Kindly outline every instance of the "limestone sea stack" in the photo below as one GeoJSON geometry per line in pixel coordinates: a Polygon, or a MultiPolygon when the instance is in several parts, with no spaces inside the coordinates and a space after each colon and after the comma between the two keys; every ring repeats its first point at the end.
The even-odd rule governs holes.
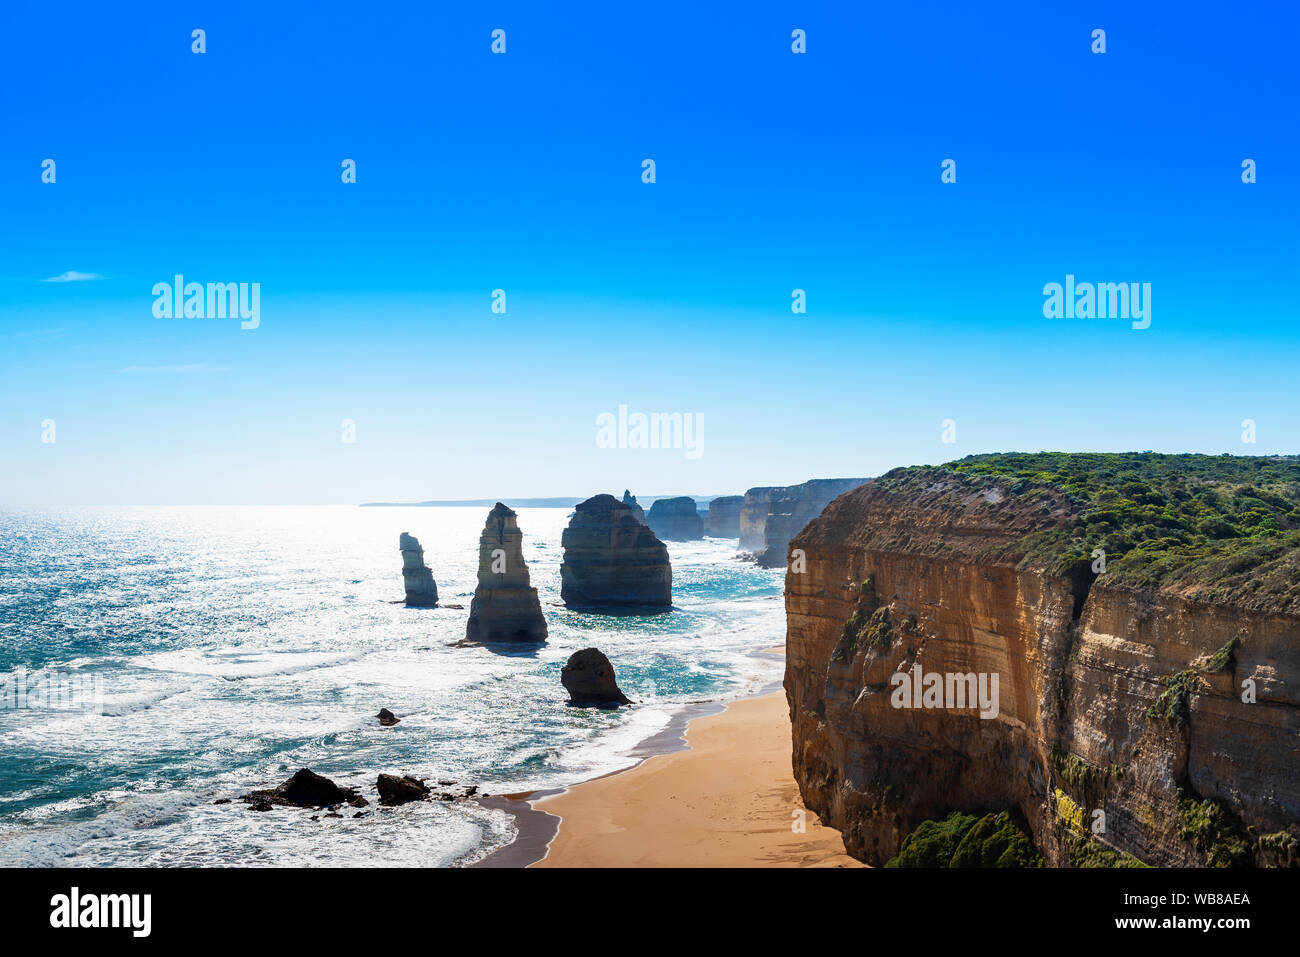
{"type": "Polygon", "coordinates": [[[478,583],[471,604],[466,636],[470,641],[491,642],[543,642],[548,635],[536,588],[531,587],[529,573],[522,554],[522,534],[517,525],[516,513],[499,501],[489,513],[480,540],[478,583]]]}
{"type": "Polygon", "coordinates": [[[613,667],[606,656],[597,648],[587,648],[574,653],[562,669],[561,682],[570,695],[570,704],[578,706],[591,706],[605,708],[614,708],[632,703],[617,686],[613,667]]]}
{"type": "Polygon", "coordinates": [[[682,496],[672,498],[660,499],[653,503],[646,517],[646,522],[660,540],[697,540],[703,538],[703,523],[693,498],[682,496]]]}
{"type": "Polygon", "coordinates": [[[399,547],[403,560],[403,576],[407,605],[417,607],[436,607],[438,600],[436,585],[430,570],[424,563],[423,550],[416,538],[404,531],[399,538],[399,547]]]}
{"type": "Polygon", "coordinates": [[[648,526],[638,521],[631,507],[610,495],[601,493],[579,504],[562,536],[564,555],[561,567],[562,589],[561,596],[568,608],[666,609],[671,606],[671,568],[667,548],[648,526]]]}
{"type": "Polygon", "coordinates": [[[635,496],[631,495],[630,490],[625,490],[622,501],[632,509],[636,517],[641,523],[645,524],[646,518],[644,509],[639,505],[635,496]]]}
{"type": "Polygon", "coordinates": [[[704,521],[704,534],[709,537],[738,539],[740,534],[740,511],[745,497],[737,496],[721,496],[710,501],[704,521]]]}

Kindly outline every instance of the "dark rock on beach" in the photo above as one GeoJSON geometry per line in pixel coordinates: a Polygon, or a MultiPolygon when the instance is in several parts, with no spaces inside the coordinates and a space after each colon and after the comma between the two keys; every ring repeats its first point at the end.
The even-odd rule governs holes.
{"type": "Polygon", "coordinates": [[[613,666],[602,652],[595,648],[587,648],[574,653],[562,669],[561,682],[570,695],[570,703],[574,705],[614,708],[631,703],[616,684],[613,666]]]}

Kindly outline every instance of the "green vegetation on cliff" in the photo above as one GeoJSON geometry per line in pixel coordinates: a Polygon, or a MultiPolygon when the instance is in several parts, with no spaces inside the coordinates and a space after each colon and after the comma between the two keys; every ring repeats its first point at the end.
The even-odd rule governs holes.
{"type": "Polygon", "coordinates": [[[979,816],[954,812],[941,821],[924,821],[903,840],[899,854],[885,863],[885,868],[1017,868],[1042,866],[1042,860],[1026,832],[1013,818],[1009,811],[979,816]]]}
{"type": "Polygon", "coordinates": [[[1095,549],[1104,550],[1106,581],[1143,588],[1180,586],[1199,599],[1271,611],[1300,612],[1300,458],[1116,453],[1001,453],[972,456],[940,466],[898,469],[879,479],[890,488],[933,482],[936,471],[949,473],[967,485],[996,484],[1004,494],[1043,498],[1048,513],[1048,499],[1068,501],[1068,509],[1016,542],[1024,562],[1075,577],[1091,576],[1095,549]]]}
{"type": "MultiPolygon", "coordinates": [[[[1180,836],[1206,855],[1206,867],[1249,867],[1252,862],[1252,846],[1255,842],[1241,821],[1219,800],[1202,798],[1186,784],[1179,791],[1177,803],[1180,836]]],[[[1270,835],[1271,840],[1279,835],[1270,835]]]]}

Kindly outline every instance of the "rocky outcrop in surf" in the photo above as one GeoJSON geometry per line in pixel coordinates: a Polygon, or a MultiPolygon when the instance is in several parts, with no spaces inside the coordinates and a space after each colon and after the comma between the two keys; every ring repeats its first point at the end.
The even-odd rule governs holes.
{"type": "Polygon", "coordinates": [[[617,686],[613,666],[602,652],[595,648],[587,648],[574,653],[562,669],[561,682],[570,695],[570,704],[577,706],[591,706],[605,708],[614,708],[632,703],[617,686]]]}
{"type": "Polygon", "coordinates": [[[704,534],[709,537],[738,539],[740,534],[740,511],[744,500],[744,496],[722,496],[709,501],[708,510],[704,518],[704,534]]]}
{"type": "Polygon", "coordinates": [[[302,808],[324,808],[347,804],[356,807],[366,807],[369,802],[354,789],[341,787],[331,780],[304,767],[274,789],[252,791],[240,798],[255,810],[265,811],[277,806],[288,806],[302,808]]]}
{"type": "Polygon", "coordinates": [[[804,802],[823,820],[841,830],[848,853],[872,864],[894,858],[908,835],[931,822],[1010,809],[1048,864],[1062,866],[1235,866],[1300,863],[1300,778],[1294,771],[1300,723],[1300,460],[1283,458],[1043,453],[972,457],[946,466],[899,469],[837,498],[790,543],[804,551],[806,567],[786,575],[787,653],[785,687],[793,722],[793,767],[804,802]],[[993,713],[983,718],[975,699],[995,687],[993,713]]]}
{"type": "Polygon", "coordinates": [[[682,496],[655,500],[646,516],[646,523],[660,540],[697,540],[703,538],[703,521],[698,512],[697,504],[693,498],[682,496]]]}
{"type": "Polygon", "coordinates": [[[417,607],[436,607],[438,600],[437,587],[430,570],[424,563],[423,550],[416,538],[404,531],[399,538],[399,548],[403,561],[402,571],[405,590],[405,601],[408,606],[417,607]]]}
{"type": "Polygon", "coordinates": [[[419,779],[409,776],[399,776],[388,774],[379,774],[377,781],[377,791],[379,795],[379,803],[384,806],[396,806],[414,801],[427,799],[432,791],[419,779]]]}
{"type": "Polygon", "coordinates": [[[638,520],[630,507],[607,493],[593,497],[579,504],[562,536],[564,555],[560,570],[562,582],[561,596],[567,607],[585,609],[663,610],[671,606],[671,568],[667,549],[650,528],[638,520]]]}
{"type": "Polygon", "coordinates": [[[522,534],[517,525],[517,514],[499,501],[489,513],[480,540],[478,583],[471,603],[466,635],[467,640],[482,642],[543,642],[547,636],[547,628],[536,589],[531,586],[529,572],[522,554],[522,534]]]}

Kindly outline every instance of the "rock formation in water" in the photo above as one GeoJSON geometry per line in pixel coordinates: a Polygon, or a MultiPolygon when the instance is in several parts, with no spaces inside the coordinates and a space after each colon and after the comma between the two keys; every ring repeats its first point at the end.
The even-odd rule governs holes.
{"type": "Polygon", "coordinates": [[[304,768],[296,772],[292,777],[273,789],[252,791],[240,799],[251,805],[254,810],[269,810],[275,806],[290,806],[304,808],[320,808],[337,806],[345,803],[355,807],[366,807],[369,802],[354,789],[340,787],[328,778],[304,768]]]}
{"type": "Polygon", "coordinates": [[[381,711],[376,715],[381,726],[388,727],[396,725],[401,720],[392,712],[386,708],[381,708],[381,711]]]}
{"type": "Polygon", "coordinates": [[[489,513],[480,540],[478,583],[471,603],[466,635],[468,640],[486,642],[543,642],[547,636],[547,628],[536,589],[531,586],[529,573],[522,554],[522,534],[517,525],[517,514],[499,501],[489,513]]]}
{"type": "Polygon", "coordinates": [[[622,501],[631,508],[638,521],[645,524],[646,520],[646,515],[644,509],[639,505],[635,496],[631,495],[630,490],[625,490],[622,501]]]}
{"type": "Polygon", "coordinates": [[[1300,716],[1300,460],[1279,458],[1045,454],[972,457],[947,466],[898,469],[833,501],[792,543],[806,554],[806,571],[786,573],[786,691],[793,722],[793,766],[806,806],[841,831],[849,854],[876,865],[896,856],[906,835],[953,812],[1013,811],[1049,865],[1265,865],[1300,862],[1300,783],[1295,753],[1300,716]],[[970,701],[997,680],[994,715],[983,719],[970,701]]]}
{"type": "Polygon", "coordinates": [[[410,776],[400,776],[380,773],[377,780],[377,788],[380,804],[386,806],[395,806],[427,798],[432,791],[420,780],[410,776]]]}
{"type": "Polygon", "coordinates": [[[840,479],[814,479],[799,485],[784,487],[757,487],[747,491],[740,509],[739,548],[752,553],[757,563],[765,567],[780,567],[786,564],[790,539],[839,495],[866,482],[865,478],[844,478],[840,479]]]}
{"type": "Polygon", "coordinates": [[[722,496],[709,501],[708,510],[704,518],[704,534],[709,537],[738,539],[740,534],[740,511],[744,500],[744,496],[722,496]]]}
{"type": "Polygon", "coordinates": [[[438,598],[436,584],[429,568],[424,564],[423,550],[416,538],[403,531],[399,538],[399,549],[402,555],[403,563],[402,571],[407,605],[417,607],[433,607],[437,605],[438,598]]]}
{"type": "Polygon", "coordinates": [[[605,655],[596,648],[587,648],[574,653],[562,669],[561,682],[570,695],[570,703],[579,706],[592,706],[604,708],[614,708],[631,703],[621,691],[616,682],[613,666],[605,655]]]}
{"type": "Polygon", "coordinates": [[[703,523],[694,499],[685,496],[655,500],[646,516],[646,523],[660,540],[697,540],[703,538],[703,523]]]}
{"type": "Polygon", "coordinates": [[[671,606],[671,568],[667,549],[648,526],[639,521],[629,506],[610,495],[602,493],[579,504],[562,536],[564,555],[561,567],[562,599],[569,608],[665,609],[671,606]]]}

